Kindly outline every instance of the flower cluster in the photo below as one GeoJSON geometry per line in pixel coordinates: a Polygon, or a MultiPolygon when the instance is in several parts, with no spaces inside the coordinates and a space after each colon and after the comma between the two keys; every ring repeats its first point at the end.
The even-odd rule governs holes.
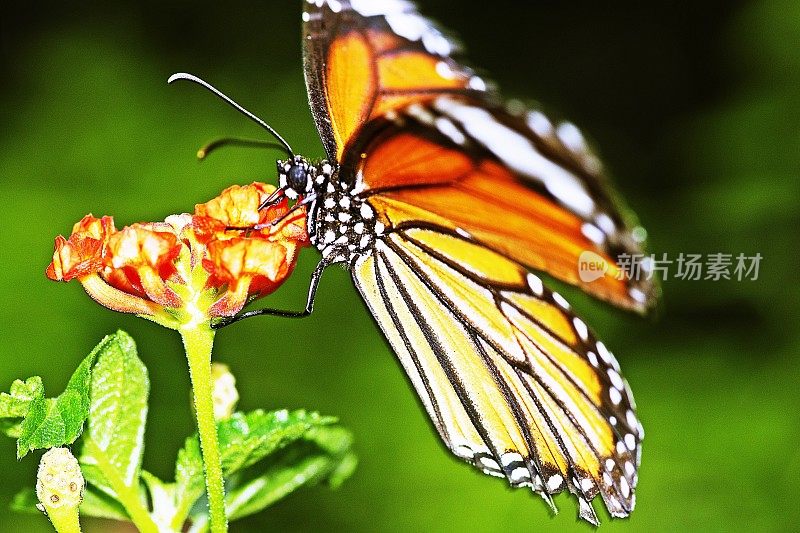
{"type": "Polygon", "coordinates": [[[259,182],[246,186],[231,186],[211,201],[196,206],[194,214],[172,215],[163,222],[139,223],[117,230],[112,217],[97,218],[89,214],[75,225],[69,238],[57,237],[52,262],[47,269],[47,277],[57,281],[79,280],[88,294],[101,304],[117,311],[141,315],[166,325],[176,326],[175,322],[234,316],[253,298],[267,295],[277,289],[293,270],[299,249],[308,244],[304,208],[291,210],[286,199],[260,210],[262,203],[275,191],[274,187],[259,182]]]}

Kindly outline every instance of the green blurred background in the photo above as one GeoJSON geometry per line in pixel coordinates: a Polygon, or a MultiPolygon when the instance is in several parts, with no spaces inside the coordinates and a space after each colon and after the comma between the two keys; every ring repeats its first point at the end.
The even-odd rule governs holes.
{"type": "MultiPolygon", "coordinates": [[[[632,317],[566,289],[569,298],[618,356],[635,393],[646,432],[636,510],[628,521],[604,519],[603,531],[720,530],[796,531],[800,513],[795,495],[800,468],[798,380],[800,376],[797,273],[800,184],[800,4],[792,0],[613,3],[495,0],[491,2],[428,0],[425,10],[461,34],[475,64],[485,67],[511,97],[534,98],[580,125],[596,141],[622,192],[649,230],[653,252],[763,254],[759,281],[698,282],[666,280],[660,315],[651,320],[632,317]]],[[[307,106],[300,59],[300,2],[129,1],[112,3],[45,1],[4,7],[0,20],[0,267],[0,389],[6,390],[14,378],[42,375],[51,394],[59,392],[77,363],[102,336],[120,327],[133,334],[152,376],[152,397],[144,465],[168,479],[177,449],[192,428],[187,373],[177,335],[154,325],[95,306],[77,284],[61,285],[44,279],[54,237],[89,212],[115,215],[118,226],[188,210],[230,184],[275,179],[273,154],[230,148],[200,165],[193,157],[198,146],[219,135],[259,136],[261,131],[196,87],[165,85],[170,73],[185,70],[205,77],[270,121],[304,155],[323,155],[307,106]]],[[[589,531],[575,520],[575,503],[564,495],[555,499],[562,513],[552,518],[539,498],[477,473],[445,452],[343,269],[332,269],[323,280],[314,316],[303,321],[258,318],[226,329],[217,337],[216,358],[229,364],[238,376],[243,408],[306,407],[337,415],[356,433],[360,465],[354,477],[335,493],[321,487],[297,493],[268,511],[235,525],[233,531],[530,531],[536,529],[589,531]]],[[[34,484],[36,457],[15,461],[14,442],[0,439],[0,531],[50,531],[44,517],[15,515],[3,510],[17,489],[34,484]]],[[[316,254],[307,250],[293,279],[268,302],[275,306],[300,307],[316,254]]],[[[114,523],[87,521],[86,531],[109,531],[114,523]]]]}

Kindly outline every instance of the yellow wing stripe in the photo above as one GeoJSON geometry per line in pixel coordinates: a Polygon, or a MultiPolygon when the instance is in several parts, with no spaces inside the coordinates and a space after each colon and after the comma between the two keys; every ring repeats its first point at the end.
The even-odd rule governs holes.
{"type": "Polygon", "coordinates": [[[404,231],[405,235],[418,245],[445,257],[450,263],[459,265],[479,277],[496,285],[509,285],[518,288],[524,287],[526,283],[525,273],[518,265],[501,255],[486,248],[474,246],[461,238],[435,231],[419,228],[411,228],[404,231]]]}

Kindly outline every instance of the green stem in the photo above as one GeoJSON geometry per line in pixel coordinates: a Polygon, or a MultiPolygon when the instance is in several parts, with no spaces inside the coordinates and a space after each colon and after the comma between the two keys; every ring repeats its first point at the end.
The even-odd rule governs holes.
{"type": "Polygon", "coordinates": [[[215,332],[210,326],[210,322],[188,324],[179,330],[181,334],[188,360],[193,391],[194,402],[204,466],[210,516],[210,528],[212,533],[223,533],[227,531],[227,519],[225,514],[224,485],[216,424],[213,408],[213,386],[211,372],[211,354],[215,332]]]}
{"type": "Polygon", "coordinates": [[[116,494],[116,498],[123,506],[134,524],[141,533],[158,533],[159,529],[143,504],[137,487],[128,486],[120,476],[116,467],[111,464],[105,453],[88,435],[84,435],[84,445],[89,454],[97,460],[97,466],[109,484],[116,494]]]}
{"type": "Polygon", "coordinates": [[[51,508],[47,508],[47,516],[51,522],[57,533],[81,533],[81,529],[79,521],[79,516],[78,507],[67,507],[51,508]]]}

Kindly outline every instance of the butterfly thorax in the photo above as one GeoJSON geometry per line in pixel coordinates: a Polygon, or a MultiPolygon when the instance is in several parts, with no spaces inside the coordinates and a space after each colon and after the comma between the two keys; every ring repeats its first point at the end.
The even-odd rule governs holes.
{"type": "Polygon", "coordinates": [[[384,224],[377,220],[375,211],[369,203],[355,192],[350,184],[338,179],[338,168],[326,160],[316,164],[309,163],[299,155],[294,160],[278,162],[279,181],[287,196],[292,199],[303,197],[309,200],[307,207],[307,229],[310,241],[322,254],[325,259],[331,263],[342,262],[348,263],[357,257],[370,253],[376,241],[385,232],[384,224]],[[305,181],[299,178],[305,172],[305,181]]]}

